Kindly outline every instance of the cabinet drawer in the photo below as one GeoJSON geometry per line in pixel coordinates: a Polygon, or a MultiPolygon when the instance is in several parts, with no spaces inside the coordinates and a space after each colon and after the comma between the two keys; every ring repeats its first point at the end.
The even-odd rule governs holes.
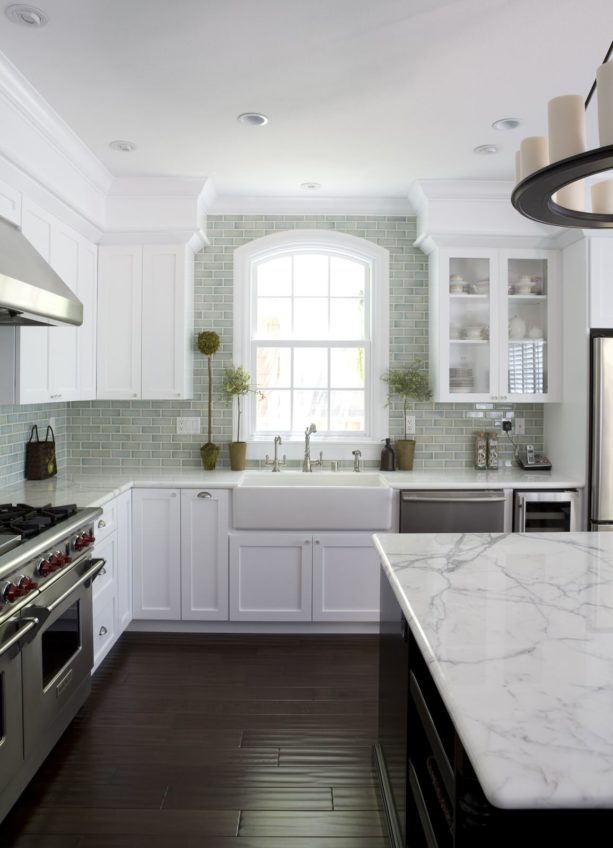
{"type": "Polygon", "coordinates": [[[94,669],[97,667],[115,641],[116,601],[112,585],[109,585],[99,594],[94,603],[93,618],[93,635],[94,669]]]}
{"type": "Polygon", "coordinates": [[[96,599],[110,586],[114,594],[115,590],[116,579],[117,545],[117,533],[114,533],[101,542],[97,538],[95,548],[95,556],[105,560],[105,564],[93,582],[92,593],[94,600],[96,599]]]}
{"type": "Polygon", "coordinates": [[[117,529],[117,507],[116,498],[102,506],[103,511],[102,515],[97,518],[95,522],[94,534],[97,542],[101,542],[117,529]]]}

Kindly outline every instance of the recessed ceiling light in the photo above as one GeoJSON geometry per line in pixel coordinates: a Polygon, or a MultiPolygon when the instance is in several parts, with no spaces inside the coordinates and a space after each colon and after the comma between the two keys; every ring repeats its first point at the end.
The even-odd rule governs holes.
{"type": "Polygon", "coordinates": [[[239,115],[237,119],[240,123],[251,126],[262,126],[268,123],[268,118],[264,114],[253,112],[247,112],[239,115]]]}
{"type": "Polygon", "coordinates": [[[115,140],[109,143],[109,147],[114,150],[119,152],[128,153],[133,151],[136,149],[136,145],[132,142],[127,140],[115,140]]]}
{"type": "Polygon", "coordinates": [[[484,155],[492,155],[498,153],[500,149],[498,146],[491,144],[483,144],[485,145],[480,145],[474,148],[473,151],[475,154],[484,155]]]}
{"type": "Polygon", "coordinates": [[[306,182],[301,184],[301,188],[305,190],[316,190],[321,188],[321,184],[317,182],[306,182]]]}
{"type": "Polygon", "coordinates": [[[42,11],[35,7],[23,4],[14,4],[8,6],[5,10],[5,14],[11,22],[32,28],[44,26],[48,21],[48,16],[42,11]]]}
{"type": "Polygon", "coordinates": [[[518,119],[510,118],[504,118],[494,121],[491,125],[493,129],[503,131],[516,129],[521,123],[518,119]]]}

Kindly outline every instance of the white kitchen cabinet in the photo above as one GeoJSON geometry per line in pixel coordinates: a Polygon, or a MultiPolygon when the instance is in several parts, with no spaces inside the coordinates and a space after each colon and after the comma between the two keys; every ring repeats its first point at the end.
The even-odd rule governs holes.
{"type": "Polygon", "coordinates": [[[369,534],[326,533],[313,536],[313,621],[379,621],[380,561],[369,534]]]}
{"type": "Polygon", "coordinates": [[[312,537],[303,533],[278,533],[274,534],[240,533],[230,535],[230,621],[310,621],[312,612],[312,537]]]}
{"type": "Polygon", "coordinates": [[[193,392],[192,377],[193,318],[192,313],[193,281],[193,255],[190,249],[182,245],[147,245],[143,246],[103,246],[99,252],[98,285],[98,397],[104,399],[167,399],[190,398],[193,392]]]}
{"type": "Polygon", "coordinates": [[[561,278],[558,252],[529,249],[504,250],[456,247],[436,249],[430,256],[430,322],[431,370],[435,399],[444,402],[551,402],[560,400],[561,380],[561,278]]]}
{"type": "Polygon", "coordinates": [[[228,620],[228,530],[229,492],[225,490],[206,490],[188,489],[181,492],[181,617],[185,620],[228,620]]]}
{"type": "Polygon", "coordinates": [[[95,398],[96,290],[97,247],[25,198],[22,210],[22,232],[83,303],[84,317],[82,326],[38,327],[4,327],[0,329],[0,345],[5,371],[0,387],[0,402],[18,404],[62,402],[95,398]]]}
{"type": "Polygon", "coordinates": [[[94,670],[98,667],[113,645],[129,624],[132,618],[132,599],[131,594],[132,574],[131,527],[131,492],[127,492],[113,499],[104,505],[102,514],[95,522],[95,538],[94,555],[106,560],[104,567],[93,583],[94,641],[94,670]]]}
{"type": "Polygon", "coordinates": [[[366,622],[379,620],[379,560],[368,533],[258,533],[230,534],[230,619],[238,621],[337,621],[366,622]]]}
{"type": "Polygon", "coordinates": [[[138,488],[133,491],[132,505],[133,511],[133,536],[132,540],[133,562],[133,619],[144,619],[179,620],[181,616],[181,559],[180,520],[181,506],[180,489],[152,489],[138,488]]]}

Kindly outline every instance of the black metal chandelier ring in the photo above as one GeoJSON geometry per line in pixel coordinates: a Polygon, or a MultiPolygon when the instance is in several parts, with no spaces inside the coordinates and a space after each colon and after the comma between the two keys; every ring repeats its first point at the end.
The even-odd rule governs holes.
{"type": "Polygon", "coordinates": [[[613,228],[613,217],[608,214],[573,210],[559,205],[551,198],[555,193],[565,186],[583,178],[600,173],[613,168],[613,144],[586,151],[558,161],[531,174],[516,185],[511,197],[512,204],[522,215],[536,221],[562,227],[591,228],[613,228]]]}

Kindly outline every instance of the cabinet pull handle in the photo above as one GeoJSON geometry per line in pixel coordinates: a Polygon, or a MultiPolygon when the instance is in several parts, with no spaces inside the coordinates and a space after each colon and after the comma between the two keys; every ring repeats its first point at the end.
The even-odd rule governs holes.
{"type": "Polygon", "coordinates": [[[320,545],[320,540],[315,540],[315,545],[320,545]]]}
{"type": "Polygon", "coordinates": [[[100,519],[98,523],[98,527],[101,528],[103,528],[107,526],[105,521],[102,519],[100,519]]]}
{"type": "Polygon", "coordinates": [[[203,499],[208,499],[212,498],[211,492],[203,491],[198,493],[197,497],[203,499]]]}
{"type": "Polygon", "coordinates": [[[305,541],[304,539],[304,544],[309,545],[311,544],[311,540],[310,539],[306,539],[305,541]]]}
{"type": "Polygon", "coordinates": [[[108,630],[103,624],[100,628],[98,636],[103,636],[107,634],[108,632],[108,630]]]}

